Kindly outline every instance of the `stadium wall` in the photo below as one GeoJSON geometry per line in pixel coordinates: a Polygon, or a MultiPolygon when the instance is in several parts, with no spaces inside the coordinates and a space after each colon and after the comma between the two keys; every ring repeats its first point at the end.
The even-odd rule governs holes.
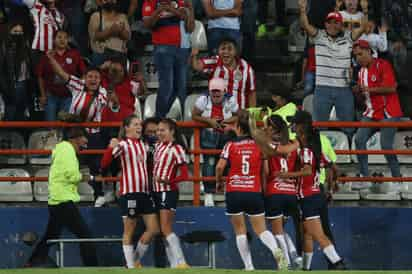
{"type": "MultiPolygon", "coordinates": [[[[330,213],[338,251],[352,269],[412,269],[412,262],[410,258],[410,248],[412,244],[412,221],[412,210],[405,208],[348,208],[340,207],[330,209],[330,213]]],[[[32,248],[21,240],[25,232],[35,232],[41,236],[44,232],[47,222],[47,207],[5,207],[0,209],[2,220],[0,228],[0,268],[7,268],[21,267],[30,254],[32,248]]],[[[175,228],[178,236],[194,230],[221,230],[227,239],[223,242],[217,244],[216,251],[217,268],[242,268],[241,260],[237,252],[231,227],[223,208],[194,208],[186,207],[178,209],[175,228]]],[[[102,208],[82,207],[81,211],[96,237],[120,237],[122,227],[118,208],[102,208]]],[[[120,244],[100,244],[98,250],[100,264],[108,266],[119,266],[123,264],[122,255],[120,244]]],[[[251,239],[253,259],[256,267],[262,269],[275,267],[269,253],[255,236],[251,239]]],[[[207,252],[205,244],[184,244],[183,247],[189,263],[193,265],[203,265],[207,263],[207,252]]],[[[68,245],[65,249],[65,265],[70,266],[81,265],[77,245],[68,245]]],[[[317,247],[313,264],[313,269],[324,269],[326,265],[320,251],[317,247]]],[[[152,245],[143,262],[144,265],[153,265],[153,249],[152,245]]],[[[293,225],[289,222],[286,230],[293,234],[293,225]]],[[[49,254],[54,257],[55,248],[49,254]]],[[[70,233],[64,232],[67,236],[71,237],[70,233]]]]}

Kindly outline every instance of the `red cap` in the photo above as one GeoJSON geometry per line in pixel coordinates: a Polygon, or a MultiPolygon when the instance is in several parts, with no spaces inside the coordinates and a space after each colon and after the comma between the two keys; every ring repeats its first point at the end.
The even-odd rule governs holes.
{"type": "Polygon", "coordinates": [[[363,49],[370,49],[370,46],[368,41],[364,40],[360,40],[356,41],[353,45],[353,48],[358,47],[362,48],[363,49]]]}
{"type": "Polygon", "coordinates": [[[333,19],[337,22],[343,23],[343,19],[342,15],[338,12],[331,12],[327,15],[326,20],[327,21],[328,21],[332,19],[333,19]]]}

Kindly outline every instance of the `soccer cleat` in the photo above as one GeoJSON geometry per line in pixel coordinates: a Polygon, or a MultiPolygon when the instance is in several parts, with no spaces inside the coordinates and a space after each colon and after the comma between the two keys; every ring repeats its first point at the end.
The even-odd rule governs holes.
{"type": "Polygon", "coordinates": [[[278,269],[281,270],[288,270],[288,264],[287,260],[284,255],[282,250],[279,248],[277,248],[274,252],[274,256],[276,260],[278,265],[278,269]]]}
{"type": "Polygon", "coordinates": [[[138,261],[137,260],[134,264],[134,268],[138,269],[143,268],[142,264],[138,261]]]}
{"type": "Polygon", "coordinates": [[[343,260],[341,260],[336,263],[334,265],[333,269],[336,270],[348,270],[348,269],[344,263],[343,260]]]}
{"type": "Polygon", "coordinates": [[[215,206],[214,202],[214,198],[212,193],[205,193],[204,200],[205,206],[208,207],[213,207],[215,206]]]}
{"type": "Polygon", "coordinates": [[[182,264],[177,264],[175,268],[176,269],[189,269],[192,267],[186,263],[180,263],[182,264]]]}

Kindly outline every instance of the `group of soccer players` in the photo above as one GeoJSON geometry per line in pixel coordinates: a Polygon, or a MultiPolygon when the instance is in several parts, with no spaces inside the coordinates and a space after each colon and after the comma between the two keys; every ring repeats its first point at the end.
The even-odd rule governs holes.
{"type": "MultiPolygon", "coordinates": [[[[333,244],[323,231],[320,219],[320,211],[325,202],[319,188],[319,169],[328,167],[330,161],[321,152],[319,132],[312,127],[312,121],[310,113],[299,111],[290,120],[296,134],[296,140],[290,140],[288,124],[279,116],[273,115],[266,118],[264,129],[257,129],[256,124],[246,111],[240,110],[235,125],[236,138],[225,145],[216,167],[217,191],[225,190],[226,212],[230,218],[236,237],[236,244],[246,270],[253,270],[254,267],[248,242],[245,215],[247,215],[254,231],[261,241],[271,252],[279,269],[287,269],[298,263],[299,258],[292,240],[283,228],[287,216],[294,217],[297,231],[303,231],[302,241],[303,269],[310,270],[313,253],[313,240],[317,241],[329,262],[337,269],[344,268],[343,261],[337,253],[333,244]],[[272,228],[271,233],[267,228],[266,219],[272,228]],[[222,178],[227,172],[227,179],[222,178]]],[[[157,125],[157,139],[152,152],[142,136],[142,122],[135,115],[124,119],[118,138],[112,139],[101,161],[102,168],[107,168],[114,159],[120,159],[121,166],[120,201],[124,224],[123,243],[123,252],[128,268],[141,267],[141,260],[154,236],[160,232],[164,240],[167,257],[172,268],[189,268],[181,248],[179,239],[172,230],[178,198],[178,183],[187,180],[188,176],[185,148],[177,142],[177,127],[175,121],[168,119],[161,119],[157,125]],[[145,226],[145,230],[135,249],[132,241],[137,216],[142,216],[145,226]]]]}

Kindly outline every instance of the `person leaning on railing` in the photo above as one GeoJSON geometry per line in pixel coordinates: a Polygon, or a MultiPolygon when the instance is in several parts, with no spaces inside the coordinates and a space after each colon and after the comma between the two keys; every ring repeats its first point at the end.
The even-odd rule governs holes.
{"type": "MultiPolygon", "coordinates": [[[[65,129],[63,142],[58,143],[52,153],[52,163],[50,168],[48,186],[49,194],[48,203],[49,219],[46,231],[42,239],[34,249],[26,265],[27,266],[43,265],[47,263],[49,247],[47,241],[51,239],[55,239],[59,237],[63,229],[66,228],[75,235],[80,238],[91,238],[90,230],[81,215],[79,210],[75,204],[81,200],[77,188],[79,183],[82,179],[82,175],[79,169],[79,165],[78,154],[81,148],[87,144],[87,139],[85,129],[78,127],[65,129]]],[[[80,252],[84,265],[89,266],[97,266],[98,262],[97,259],[95,246],[91,243],[82,243],[80,246],[80,252]]],[[[88,175],[86,177],[94,177],[88,175]]]]}

